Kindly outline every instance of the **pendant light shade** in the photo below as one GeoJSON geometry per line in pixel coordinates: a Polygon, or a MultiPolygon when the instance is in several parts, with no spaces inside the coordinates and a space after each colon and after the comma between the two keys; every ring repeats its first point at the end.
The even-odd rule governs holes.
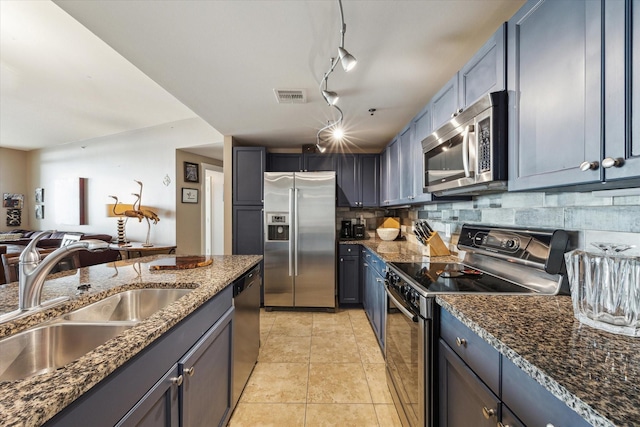
{"type": "Polygon", "coordinates": [[[341,47],[338,47],[338,51],[342,66],[346,73],[352,69],[356,66],[357,62],[356,58],[351,55],[347,50],[341,47]]]}
{"type": "Polygon", "coordinates": [[[331,91],[323,90],[322,93],[325,99],[329,105],[336,105],[339,99],[339,95],[335,92],[331,91]]]}

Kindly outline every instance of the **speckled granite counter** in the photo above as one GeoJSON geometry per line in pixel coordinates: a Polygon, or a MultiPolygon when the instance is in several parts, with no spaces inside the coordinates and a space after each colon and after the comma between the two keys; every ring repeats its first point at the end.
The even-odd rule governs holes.
{"type": "MultiPolygon", "coordinates": [[[[56,371],[17,381],[0,383],[0,426],[39,426],[63,409],[130,359],[260,261],[262,256],[214,256],[212,265],[195,269],[167,271],[149,271],[149,262],[168,255],[161,255],[99,265],[54,275],[45,283],[42,301],[61,296],[69,296],[71,300],[63,304],[36,314],[0,325],[0,337],[6,336],[124,290],[153,287],[194,288],[190,293],[77,360],[56,371]],[[83,284],[92,284],[87,292],[78,292],[77,287],[83,284]]],[[[0,286],[0,316],[17,308],[18,292],[16,283],[0,286]]]]}
{"type": "MultiPolygon", "coordinates": [[[[442,295],[437,297],[437,302],[547,389],[594,426],[640,426],[640,339],[607,333],[581,324],[574,318],[571,300],[569,296],[504,296],[442,295]]],[[[434,258],[424,257],[422,246],[404,241],[384,241],[372,238],[364,240],[340,241],[340,244],[360,244],[373,250],[387,262],[416,262],[432,260],[446,261],[448,257],[434,258]]]]}
{"type": "Polygon", "coordinates": [[[380,256],[386,262],[419,262],[431,260],[436,260],[440,262],[454,261],[458,260],[457,256],[453,255],[445,257],[429,257],[427,249],[423,245],[417,244],[402,240],[386,241],[376,238],[370,238],[361,240],[341,240],[338,244],[360,244],[370,249],[380,256]]]}
{"type": "Polygon", "coordinates": [[[545,297],[541,296],[437,296],[437,302],[504,355],[593,425],[598,426],[640,426],[640,339],[607,333],[581,324],[574,318],[571,300],[568,296],[545,297]]]}

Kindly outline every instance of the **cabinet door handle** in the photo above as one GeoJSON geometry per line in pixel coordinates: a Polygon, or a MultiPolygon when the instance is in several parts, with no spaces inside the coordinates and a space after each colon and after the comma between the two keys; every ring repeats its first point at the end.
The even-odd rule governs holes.
{"type": "Polygon", "coordinates": [[[456,345],[459,347],[466,347],[467,345],[467,340],[463,338],[457,337],[456,338],[456,345]]]}
{"type": "Polygon", "coordinates": [[[340,261],[343,262],[344,261],[343,258],[340,258],[340,261]]]}
{"type": "Polygon", "coordinates": [[[174,377],[170,378],[170,382],[173,384],[178,385],[176,386],[181,386],[183,382],[183,376],[181,375],[177,376],[179,377],[174,377]]]}
{"type": "Polygon", "coordinates": [[[485,419],[489,419],[494,416],[496,415],[496,411],[493,409],[487,408],[486,406],[482,408],[482,412],[485,419]]]}
{"type": "Polygon", "coordinates": [[[600,164],[596,161],[592,162],[584,161],[579,166],[580,170],[584,172],[586,171],[599,169],[598,168],[600,164]]]}
{"type": "Polygon", "coordinates": [[[190,368],[184,370],[184,372],[190,376],[190,377],[194,375],[194,371],[195,371],[194,367],[190,367],[190,368]]]}
{"type": "Polygon", "coordinates": [[[620,158],[614,158],[608,157],[604,159],[603,159],[601,164],[603,168],[619,167],[623,166],[624,162],[624,159],[620,158]]]}

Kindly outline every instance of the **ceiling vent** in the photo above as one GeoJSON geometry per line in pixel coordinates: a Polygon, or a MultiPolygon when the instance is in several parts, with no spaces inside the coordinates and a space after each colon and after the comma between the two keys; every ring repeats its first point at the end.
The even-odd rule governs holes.
{"type": "Polygon", "coordinates": [[[299,104],[306,103],[306,91],[303,89],[274,89],[275,95],[279,104],[299,104]]]}

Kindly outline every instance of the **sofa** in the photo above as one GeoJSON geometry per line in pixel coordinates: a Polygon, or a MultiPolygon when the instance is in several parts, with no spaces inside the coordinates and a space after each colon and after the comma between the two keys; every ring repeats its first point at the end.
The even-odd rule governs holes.
{"type": "MultiPolygon", "coordinates": [[[[96,239],[111,243],[113,236],[105,234],[88,234],[77,232],[54,231],[49,233],[41,238],[37,243],[37,247],[48,249],[59,247],[65,234],[81,235],[80,240],[96,239]]],[[[95,252],[83,251],[78,251],[80,267],[85,267],[114,261],[119,259],[119,251],[108,249],[109,250],[95,252]]],[[[39,231],[27,230],[10,230],[12,231],[0,232],[0,245],[10,245],[27,246],[31,240],[39,231]],[[8,239],[1,238],[4,234],[8,239]]]]}

